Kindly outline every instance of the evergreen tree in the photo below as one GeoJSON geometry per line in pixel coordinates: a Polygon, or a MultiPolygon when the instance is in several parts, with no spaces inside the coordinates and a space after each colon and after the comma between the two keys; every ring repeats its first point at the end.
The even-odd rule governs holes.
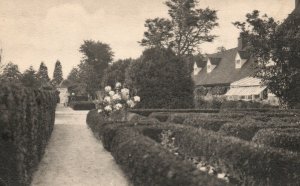
{"type": "Polygon", "coordinates": [[[49,86],[50,79],[48,75],[48,69],[46,65],[45,66],[44,62],[41,62],[39,69],[37,73],[37,76],[40,81],[42,86],[49,86]]]}
{"type": "Polygon", "coordinates": [[[34,70],[32,66],[30,66],[30,68],[26,70],[23,74],[21,81],[24,86],[26,87],[35,88],[39,88],[40,86],[40,82],[38,78],[37,79],[37,74],[35,70],[34,70]]]}
{"type": "Polygon", "coordinates": [[[53,73],[53,77],[52,84],[53,86],[57,86],[62,82],[63,78],[62,66],[60,61],[58,59],[55,64],[55,68],[53,73]]]}
{"type": "Polygon", "coordinates": [[[18,68],[18,65],[14,64],[11,62],[9,62],[4,68],[2,73],[0,77],[1,81],[8,82],[19,83],[21,79],[22,75],[20,72],[18,68]]]}

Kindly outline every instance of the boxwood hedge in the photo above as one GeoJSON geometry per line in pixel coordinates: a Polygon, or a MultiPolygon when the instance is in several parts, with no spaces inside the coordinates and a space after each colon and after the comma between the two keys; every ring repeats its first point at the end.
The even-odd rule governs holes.
{"type": "Polygon", "coordinates": [[[265,129],[259,130],[253,138],[252,141],[257,143],[266,145],[274,147],[288,149],[286,150],[296,151],[300,152],[300,129],[298,128],[283,128],[285,129],[279,128],[271,128],[269,129],[265,129]]]}
{"type": "Polygon", "coordinates": [[[0,185],[23,185],[25,186],[30,184],[32,175],[43,155],[47,142],[49,139],[53,128],[55,116],[55,111],[57,100],[57,94],[52,91],[33,90],[15,85],[2,85],[0,87],[0,185]]]}

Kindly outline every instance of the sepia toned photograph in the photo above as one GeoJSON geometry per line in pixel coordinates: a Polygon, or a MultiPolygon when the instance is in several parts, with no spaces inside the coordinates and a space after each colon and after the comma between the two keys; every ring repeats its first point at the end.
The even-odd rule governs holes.
{"type": "Polygon", "coordinates": [[[300,186],[300,0],[108,0],[0,0],[0,186],[300,186]]]}

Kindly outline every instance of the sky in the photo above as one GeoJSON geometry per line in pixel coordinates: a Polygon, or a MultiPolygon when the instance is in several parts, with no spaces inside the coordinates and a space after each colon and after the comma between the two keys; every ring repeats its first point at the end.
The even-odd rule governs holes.
{"type": "MultiPolygon", "coordinates": [[[[48,67],[50,78],[53,74],[53,70],[56,60],[60,60],[62,64],[63,68],[64,77],[66,77],[72,68],[78,65],[82,56],[78,50],[83,41],[91,39],[109,44],[114,52],[114,60],[128,58],[136,58],[140,56],[144,48],[137,43],[142,39],[145,30],[144,23],[147,18],[164,17],[168,18],[167,8],[164,4],[165,0],[0,0],[0,47],[2,50],[3,62],[6,63],[10,61],[18,65],[21,71],[23,71],[32,65],[37,71],[42,60],[48,67]]],[[[295,0],[199,0],[199,8],[204,8],[208,7],[217,10],[219,27],[212,32],[219,37],[212,43],[200,45],[202,53],[211,53],[215,52],[217,47],[224,46],[228,49],[236,47],[239,31],[231,23],[235,21],[244,21],[246,14],[251,12],[256,9],[273,17],[277,20],[281,21],[291,13],[295,6],[295,0]]]]}

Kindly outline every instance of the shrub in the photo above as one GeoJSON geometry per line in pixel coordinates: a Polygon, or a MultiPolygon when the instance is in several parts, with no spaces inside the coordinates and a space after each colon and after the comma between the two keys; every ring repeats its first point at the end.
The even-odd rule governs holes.
{"type": "Polygon", "coordinates": [[[232,120],[229,119],[225,120],[227,119],[210,118],[188,118],[184,120],[183,124],[186,125],[192,126],[197,128],[201,128],[209,130],[218,131],[222,125],[232,120]]]}
{"type": "Polygon", "coordinates": [[[70,103],[70,107],[74,110],[90,110],[95,109],[95,104],[91,101],[75,101],[70,103]]]}
{"type": "Polygon", "coordinates": [[[189,108],[193,108],[193,95],[194,87],[190,72],[187,63],[182,59],[174,54],[171,50],[152,48],[150,49],[146,49],[138,60],[129,65],[126,75],[126,83],[133,89],[135,89],[137,94],[142,98],[137,107],[142,108],[164,108],[166,109],[171,108],[176,109],[189,108]]]}
{"type": "Polygon", "coordinates": [[[274,147],[287,149],[293,151],[300,151],[300,129],[298,128],[287,128],[283,129],[273,128],[271,129],[265,129],[259,130],[253,138],[252,142],[253,141],[257,143],[266,145],[274,147]]]}
{"type": "Polygon", "coordinates": [[[291,128],[295,127],[299,129],[300,125],[296,123],[288,123],[284,122],[279,119],[275,118],[271,118],[268,122],[264,122],[250,118],[247,117],[237,121],[231,122],[225,124],[220,128],[219,132],[226,135],[237,137],[244,140],[250,141],[256,133],[258,131],[261,129],[270,128],[291,128]]]}
{"type": "Polygon", "coordinates": [[[220,111],[216,109],[131,109],[130,112],[136,113],[140,115],[147,116],[148,116],[152,113],[160,112],[163,113],[217,113],[220,111]]]}
{"type": "Polygon", "coordinates": [[[152,113],[148,116],[151,118],[155,118],[159,120],[161,122],[166,122],[167,121],[170,114],[171,113],[163,112],[156,112],[152,113]]]}
{"type": "Polygon", "coordinates": [[[175,137],[175,142],[179,149],[180,153],[192,157],[199,157],[203,159],[216,167],[220,167],[223,172],[227,172],[232,176],[240,181],[244,185],[300,185],[300,159],[298,154],[279,150],[265,146],[261,146],[231,137],[226,137],[214,132],[201,129],[196,130],[189,128],[176,130],[173,133],[175,137]]]}
{"type": "Polygon", "coordinates": [[[199,172],[191,163],[182,161],[176,158],[176,156],[165,149],[157,143],[149,138],[144,136],[136,130],[132,128],[123,128],[109,131],[114,134],[113,137],[108,140],[103,140],[107,142],[111,141],[111,144],[105,144],[111,147],[111,152],[118,164],[120,164],[122,168],[134,185],[143,185],[147,186],[158,185],[170,186],[177,185],[183,185],[187,186],[198,185],[226,185],[226,183],[204,173],[199,172]]]}
{"type": "Polygon", "coordinates": [[[0,87],[0,165],[0,182],[4,185],[23,185],[25,186],[30,184],[32,175],[43,155],[47,142],[49,139],[54,126],[55,111],[57,99],[57,94],[53,91],[46,91],[29,89],[15,85],[5,85],[1,84],[0,87]]]}

